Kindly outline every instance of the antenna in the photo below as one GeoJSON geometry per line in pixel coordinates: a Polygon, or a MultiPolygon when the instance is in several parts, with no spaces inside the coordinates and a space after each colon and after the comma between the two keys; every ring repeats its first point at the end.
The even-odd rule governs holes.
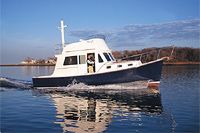
{"type": "Polygon", "coordinates": [[[61,22],[61,27],[57,27],[61,32],[62,46],[63,50],[65,46],[64,33],[64,28],[68,26],[69,25],[63,25],[63,19],[59,22],[61,22]]]}

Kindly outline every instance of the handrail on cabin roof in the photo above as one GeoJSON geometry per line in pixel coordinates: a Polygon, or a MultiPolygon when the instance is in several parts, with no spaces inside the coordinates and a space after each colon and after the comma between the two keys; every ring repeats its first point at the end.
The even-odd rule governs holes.
{"type": "Polygon", "coordinates": [[[95,38],[99,38],[105,40],[106,38],[104,35],[100,34],[95,34],[97,35],[92,35],[87,38],[87,40],[95,38]]]}

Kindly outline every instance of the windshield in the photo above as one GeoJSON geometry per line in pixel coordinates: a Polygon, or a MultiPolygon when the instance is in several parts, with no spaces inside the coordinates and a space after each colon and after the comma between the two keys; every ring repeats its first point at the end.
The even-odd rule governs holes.
{"type": "Polygon", "coordinates": [[[110,56],[113,61],[115,60],[111,53],[109,53],[110,56]]]}
{"type": "Polygon", "coordinates": [[[107,53],[103,53],[105,57],[107,60],[107,61],[111,61],[111,60],[108,54],[107,53]]]}

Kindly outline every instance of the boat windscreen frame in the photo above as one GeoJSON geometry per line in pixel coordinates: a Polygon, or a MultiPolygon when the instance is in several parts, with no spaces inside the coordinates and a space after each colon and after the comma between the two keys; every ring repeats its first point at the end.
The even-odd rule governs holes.
{"type": "Polygon", "coordinates": [[[108,53],[108,54],[110,57],[112,61],[116,61],[115,60],[111,53],[108,53]]]}
{"type": "Polygon", "coordinates": [[[103,54],[107,61],[111,61],[110,57],[109,57],[108,53],[104,52],[103,54]]]}

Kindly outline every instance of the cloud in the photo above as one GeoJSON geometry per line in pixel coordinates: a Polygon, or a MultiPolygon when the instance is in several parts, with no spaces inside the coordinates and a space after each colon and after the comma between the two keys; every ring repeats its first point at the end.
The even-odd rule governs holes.
{"type": "Polygon", "coordinates": [[[197,40],[199,39],[200,19],[196,18],[198,19],[186,20],[178,21],[162,23],[152,24],[131,24],[116,28],[108,29],[87,29],[73,30],[69,31],[69,35],[81,38],[85,38],[88,36],[95,34],[104,34],[107,38],[107,42],[111,44],[111,45],[115,47],[122,46],[134,46],[132,45],[139,46],[143,46],[147,44],[149,44],[153,42],[158,42],[169,41],[171,42],[181,40],[197,40]]]}
{"type": "Polygon", "coordinates": [[[100,30],[95,29],[91,29],[83,30],[85,29],[82,29],[78,30],[72,30],[68,31],[68,35],[82,38],[85,38],[91,35],[98,34],[99,34],[100,30]]]}

